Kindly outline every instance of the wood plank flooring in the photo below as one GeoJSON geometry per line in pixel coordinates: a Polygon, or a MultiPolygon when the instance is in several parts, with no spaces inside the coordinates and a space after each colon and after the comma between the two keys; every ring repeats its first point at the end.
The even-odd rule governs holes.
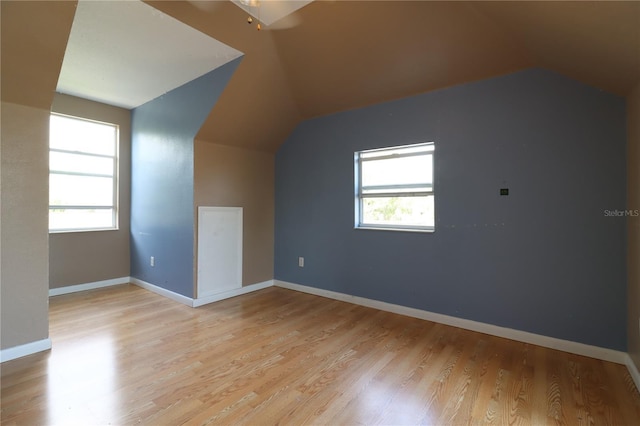
{"type": "Polygon", "coordinates": [[[449,425],[467,424],[598,425],[640,425],[640,396],[624,366],[517,342],[275,287],[193,309],[131,285],[126,285],[51,298],[50,306],[50,333],[53,350],[1,364],[1,425],[90,425],[325,424],[329,425],[418,424],[449,425]]]}

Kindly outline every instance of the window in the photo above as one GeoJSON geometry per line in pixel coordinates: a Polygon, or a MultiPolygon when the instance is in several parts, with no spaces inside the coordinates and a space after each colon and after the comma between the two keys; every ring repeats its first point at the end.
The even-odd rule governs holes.
{"type": "Polygon", "coordinates": [[[403,230],[433,231],[435,226],[433,178],[433,165],[434,143],[427,143],[355,152],[356,205],[355,210],[356,228],[369,228],[403,230]]]}
{"type": "Polygon", "coordinates": [[[117,229],[117,171],[118,125],[104,123],[56,114],[52,114],[50,120],[49,230],[53,232],[110,229],[117,229]]]}

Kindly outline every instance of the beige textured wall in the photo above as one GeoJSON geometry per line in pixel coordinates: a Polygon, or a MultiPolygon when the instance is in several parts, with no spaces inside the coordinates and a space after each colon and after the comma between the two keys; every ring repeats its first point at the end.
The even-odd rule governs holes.
{"type": "Polygon", "coordinates": [[[1,230],[0,307],[0,349],[6,349],[48,338],[48,135],[49,111],[5,102],[1,103],[1,203],[0,226],[1,230]]]}
{"type": "MultiPolygon", "coordinates": [[[[640,241],[640,217],[630,216],[628,220],[628,256],[627,260],[628,268],[628,350],[638,369],[640,369],[640,241]]],[[[627,187],[628,195],[628,204],[627,208],[631,210],[640,209],[640,85],[639,83],[627,98],[628,124],[628,148],[627,157],[628,183],[627,187]]]]}
{"type": "Polygon", "coordinates": [[[243,207],[243,285],[249,285],[273,279],[274,249],[274,173],[275,159],[274,154],[224,146],[196,140],[194,151],[194,196],[196,228],[197,230],[197,206],[243,207]]]}
{"type": "Polygon", "coordinates": [[[56,94],[52,107],[52,111],[84,118],[119,124],[119,229],[112,231],[58,233],[50,234],[49,242],[50,246],[49,259],[50,288],[55,288],[130,276],[129,236],[130,214],[131,126],[130,111],[123,109],[66,95],[56,94]]]}

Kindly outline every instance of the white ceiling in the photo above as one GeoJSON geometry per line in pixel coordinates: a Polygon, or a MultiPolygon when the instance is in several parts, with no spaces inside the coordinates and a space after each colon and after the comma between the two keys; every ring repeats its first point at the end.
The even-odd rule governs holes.
{"type": "Polygon", "coordinates": [[[129,109],[134,108],[201,76],[241,56],[241,52],[226,45],[137,0],[107,1],[79,0],[57,87],[59,92],[129,109]]]}

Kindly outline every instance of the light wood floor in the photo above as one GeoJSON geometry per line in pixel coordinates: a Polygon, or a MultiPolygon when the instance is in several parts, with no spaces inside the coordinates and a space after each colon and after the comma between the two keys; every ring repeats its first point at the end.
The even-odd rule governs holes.
{"type": "Polygon", "coordinates": [[[337,425],[404,424],[553,424],[640,425],[640,397],[625,366],[614,364],[278,288],[272,288],[194,309],[130,285],[54,297],[50,304],[52,351],[2,363],[1,425],[86,425],[323,424],[337,425]]]}

